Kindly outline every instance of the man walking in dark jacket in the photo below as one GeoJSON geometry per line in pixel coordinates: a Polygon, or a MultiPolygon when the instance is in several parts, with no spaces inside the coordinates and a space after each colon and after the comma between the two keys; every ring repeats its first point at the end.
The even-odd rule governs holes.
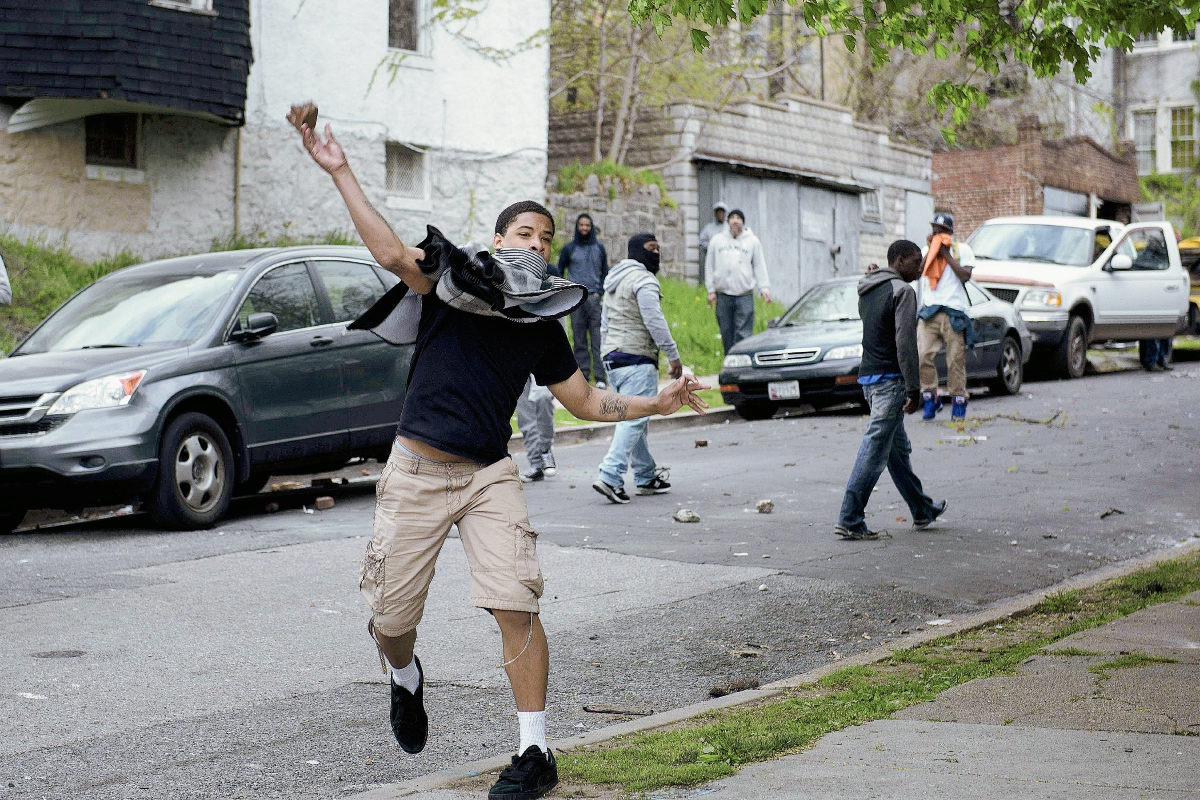
{"type": "Polygon", "coordinates": [[[584,304],[571,313],[574,354],[579,367],[588,381],[594,378],[598,385],[603,385],[605,377],[601,357],[601,322],[603,286],[608,273],[608,261],[605,247],[597,238],[592,219],[588,213],[582,213],[577,217],[573,240],[565,245],[559,257],[558,266],[562,276],[588,288],[588,297],[584,304]]]}
{"type": "Polygon", "coordinates": [[[924,492],[920,481],[913,471],[910,458],[912,448],[903,425],[903,414],[916,412],[921,404],[916,328],[916,293],[909,284],[921,275],[922,255],[919,246],[907,240],[898,240],[889,247],[887,270],[874,265],[858,284],[859,311],[863,324],[863,352],[858,379],[871,410],[869,420],[846,490],[835,533],[849,540],[876,539],[880,533],[868,529],[865,520],[865,506],[885,466],[909,508],[916,528],[925,528],[944,512],[947,502],[936,503],[924,492]]]}

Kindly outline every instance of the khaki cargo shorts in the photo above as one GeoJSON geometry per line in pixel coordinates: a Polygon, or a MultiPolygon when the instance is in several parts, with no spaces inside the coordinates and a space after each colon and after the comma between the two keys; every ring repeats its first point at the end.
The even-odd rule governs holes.
{"type": "Polygon", "coordinates": [[[370,606],[375,630],[392,638],[414,630],[420,621],[438,555],[452,525],[457,525],[470,569],[473,607],[537,613],[544,586],[536,550],[536,531],[531,527],[516,463],[508,458],[487,466],[471,463],[441,463],[418,458],[395,446],[378,482],[373,535],[363,560],[360,589],[370,606]]]}

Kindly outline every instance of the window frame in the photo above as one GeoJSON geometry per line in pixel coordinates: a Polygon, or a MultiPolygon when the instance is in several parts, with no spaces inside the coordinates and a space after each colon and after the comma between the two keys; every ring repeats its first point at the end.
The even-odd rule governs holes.
{"type": "Polygon", "coordinates": [[[373,262],[359,258],[354,258],[334,256],[322,256],[308,259],[309,270],[317,289],[319,301],[324,307],[321,312],[330,320],[330,324],[349,324],[354,319],[338,320],[336,311],[333,306],[332,298],[318,267],[319,263],[351,264],[363,266],[379,283],[382,291],[375,303],[391,288],[379,273],[380,268],[373,262]]]}
{"type": "Polygon", "coordinates": [[[414,4],[416,29],[416,49],[410,49],[393,45],[391,38],[391,14],[392,4],[400,0],[388,0],[387,46],[389,51],[393,52],[413,55],[430,56],[430,38],[428,34],[429,9],[427,0],[410,0],[414,4]]]}
{"type": "Polygon", "coordinates": [[[860,216],[863,221],[878,223],[883,223],[883,200],[879,189],[869,191],[860,193],[859,197],[860,201],[860,216]],[[868,207],[868,197],[875,199],[873,208],[868,207]]]}
{"type": "Polygon", "coordinates": [[[384,148],[385,174],[384,185],[386,196],[385,206],[390,209],[425,211],[431,211],[431,172],[428,161],[429,150],[410,143],[397,140],[386,140],[384,148]],[[388,164],[393,147],[406,149],[419,157],[421,168],[421,186],[419,195],[409,195],[395,189],[390,188],[388,164]]]}
{"type": "Polygon", "coordinates": [[[1170,147],[1170,170],[1174,173],[1186,172],[1194,169],[1200,165],[1200,136],[1197,131],[1198,123],[1198,114],[1196,106],[1192,105],[1169,106],[1170,123],[1168,143],[1170,147]],[[1176,112],[1189,112],[1191,133],[1189,138],[1176,138],[1176,112]],[[1190,162],[1181,166],[1176,165],[1176,142],[1191,142],[1191,153],[1190,162]]]}
{"type": "Polygon", "coordinates": [[[141,154],[141,115],[134,113],[119,113],[106,114],[92,114],[84,118],[84,166],[116,168],[130,170],[135,170],[139,169],[141,154]],[[89,142],[91,138],[88,131],[89,124],[97,124],[101,118],[115,118],[122,118],[126,123],[126,134],[131,135],[132,143],[126,143],[126,150],[130,151],[127,159],[114,159],[101,156],[94,156],[89,154],[89,142]]]}
{"type": "Polygon", "coordinates": [[[1154,174],[1158,172],[1157,164],[1158,144],[1158,114],[1157,109],[1132,110],[1131,115],[1132,138],[1134,142],[1135,155],[1138,161],[1138,174],[1154,174]],[[1138,119],[1150,121],[1150,144],[1149,148],[1143,148],[1138,138],[1138,119]],[[1143,153],[1148,153],[1152,165],[1149,171],[1143,172],[1141,168],[1141,161],[1143,153]]]}
{"type": "Polygon", "coordinates": [[[243,344],[231,338],[232,334],[240,325],[240,311],[258,283],[275,270],[298,264],[304,265],[314,288],[321,320],[314,325],[274,333],[270,336],[293,334],[302,331],[310,331],[336,323],[331,323],[332,313],[324,293],[324,289],[307,257],[295,258],[272,264],[254,277],[240,295],[233,309],[222,339],[223,344],[243,344]]]}

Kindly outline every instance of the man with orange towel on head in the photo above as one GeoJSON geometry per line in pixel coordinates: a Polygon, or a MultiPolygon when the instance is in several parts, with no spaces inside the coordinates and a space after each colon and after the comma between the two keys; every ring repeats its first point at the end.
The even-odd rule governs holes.
{"type": "Polygon", "coordinates": [[[933,218],[918,289],[918,329],[917,333],[924,420],[932,420],[942,407],[935,358],[944,345],[946,352],[947,388],[952,400],[952,420],[964,420],[968,401],[966,382],[966,350],[974,345],[974,332],[968,313],[969,301],[963,284],[971,278],[976,259],[968,245],[953,240],[954,222],[951,214],[939,211],[933,218]]]}

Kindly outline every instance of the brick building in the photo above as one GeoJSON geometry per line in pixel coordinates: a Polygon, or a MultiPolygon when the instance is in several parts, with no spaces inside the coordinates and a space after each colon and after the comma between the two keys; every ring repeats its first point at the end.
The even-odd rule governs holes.
{"type": "Polygon", "coordinates": [[[1114,155],[1086,135],[1052,141],[1043,139],[1040,123],[1036,117],[1026,117],[1019,126],[1017,144],[986,148],[934,153],[932,189],[937,208],[953,212],[960,235],[967,236],[984,221],[993,217],[1019,215],[1057,215],[1093,217],[1131,222],[1132,205],[1139,200],[1136,158],[1128,147],[1122,149],[1129,155],[1114,155]]]}
{"type": "MultiPolygon", "coordinates": [[[[863,272],[869,263],[884,263],[889,242],[898,237],[924,236],[933,213],[929,151],[893,141],[885,129],[856,121],[848,108],[803,97],[781,94],[775,102],[749,101],[716,109],[685,102],[641,111],[626,160],[632,166],[652,166],[661,171],[667,191],[678,205],[683,225],[682,258],[672,250],[671,264],[680,278],[703,279],[698,240],[700,229],[712,219],[712,205],[719,200],[745,211],[746,222],[763,244],[773,295],[788,304],[820,280],[863,272]]],[[[593,113],[555,115],[550,122],[549,158],[551,171],[574,161],[592,160],[593,113]]]]}

